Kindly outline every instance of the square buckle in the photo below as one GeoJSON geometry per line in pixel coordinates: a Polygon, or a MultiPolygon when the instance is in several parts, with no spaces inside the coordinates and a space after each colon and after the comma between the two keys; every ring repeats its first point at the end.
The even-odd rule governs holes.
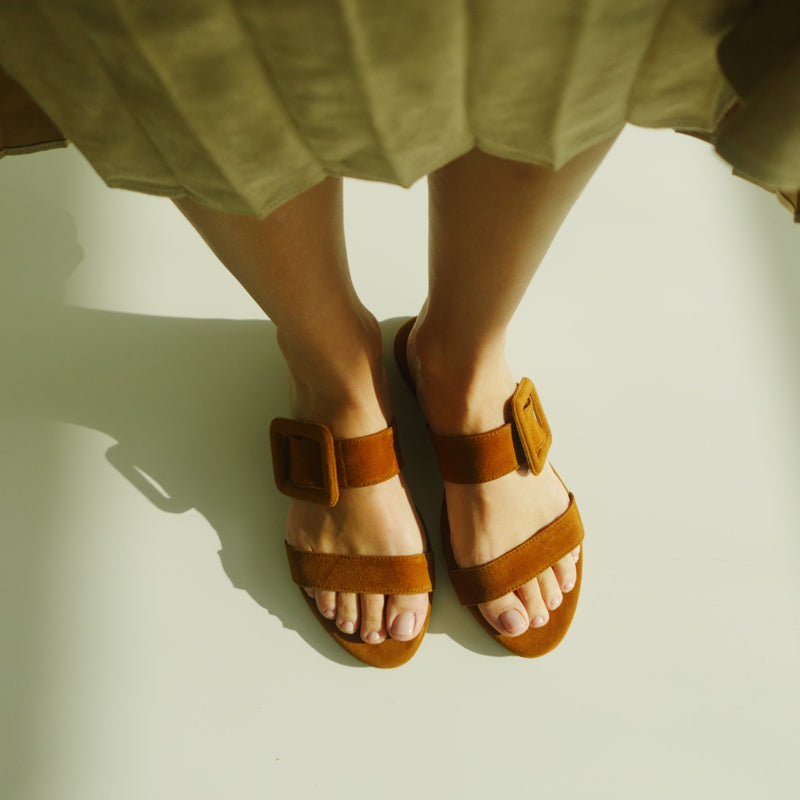
{"type": "Polygon", "coordinates": [[[276,417],[271,423],[270,432],[274,479],[278,490],[292,498],[323,504],[333,508],[339,498],[334,439],[329,429],[323,425],[276,417]]]}
{"type": "Polygon", "coordinates": [[[533,383],[529,378],[523,378],[516,390],[512,399],[513,415],[516,429],[528,463],[534,474],[538,475],[544,467],[552,440],[551,430],[545,416],[533,383]]]}

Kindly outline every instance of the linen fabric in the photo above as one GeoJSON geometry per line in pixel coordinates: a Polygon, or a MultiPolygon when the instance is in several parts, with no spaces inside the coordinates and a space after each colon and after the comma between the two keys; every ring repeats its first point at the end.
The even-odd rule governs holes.
{"type": "MultiPolygon", "coordinates": [[[[219,210],[262,216],[330,174],[408,185],[476,146],[493,155],[558,168],[582,150],[615,134],[628,122],[643,126],[677,128],[714,136],[720,152],[744,174],[774,188],[800,189],[800,25],[796,0],[321,0],[5,0],[0,7],[0,65],[41,110],[40,122],[50,119],[82,152],[108,185],[173,197],[187,196],[219,210]],[[725,76],[716,50],[729,35],[728,66],[744,65],[734,87],[725,76]],[[768,61],[752,54],[769,51],[768,61]]],[[[6,91],[0,98],[0,148],[19,153],[59,143],[46,134],[30,141],[31,126],[16,126],[6,91]]]]}

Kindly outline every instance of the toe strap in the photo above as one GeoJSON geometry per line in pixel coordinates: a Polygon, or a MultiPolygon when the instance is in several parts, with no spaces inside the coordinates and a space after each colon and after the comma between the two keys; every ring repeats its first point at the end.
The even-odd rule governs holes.
{"type": "Polygon", "coordinates": [[[313,553],[299,550],[285,543],[293,581],[301,586],[315,589],[363,594],[375,594],[396,595],[428,593],[433,590],[433,561],[431,552],[406,556],[372,556],[313,553]]]}
{"type": "Polygon", "coordinates": [[[580,545],[583,539],[583,527],[574,497],[570,493],[568,508],[563,514],[516,547],[490,562],[475,567],[450,569],[450,575],[452,583],[462,605],[476,605],[496,599],[517,589],[534,578],[580,545]]]}

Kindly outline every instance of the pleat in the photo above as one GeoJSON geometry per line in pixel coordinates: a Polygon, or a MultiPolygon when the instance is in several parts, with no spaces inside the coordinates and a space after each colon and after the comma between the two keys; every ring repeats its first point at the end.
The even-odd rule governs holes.
{"type": "Polygon", "coordinates": [[[330,174],[408,185],[476,146],[494,155],[557,168],[586,148],[616,133],[626,123],[711,132],[736,98],[717,64],[717,43],[752,4],[752,0],[508,0],[294,0],[290,2],[255,0],[10,0],[0,6],[0,64],[20,82],[109,185],[175,197],[187,195],[220,210],[262,216],[330,174]]]}
{"type": "Polygon", "coordinates": [[[718,64],[717,48],[723,36],[751,4],[753,0],[706,0],[699,2],[672,0],[664,4],[647,49],[639,64],[629,96],[627,118],[632,123],[649,127],[666,127],[711,132],[735,100],[735,94],[725,79],[718,64]]]}
{"type": "Polygon", "coordinates": [[[267,14],[259,0],[243,0],[240,5],[287,107],[306,144],[332,172],[410,186],[445,149],[451,153],[454,139],[462,141],[466,149],[471,141],[460,98],[463,38],[452,21],[464,18],[454,0],[431,3],[426,0],[412,0],[396,6],[396,13],[385,14],[386,4],[348,0],[307,0],[301,3],[274,4],[267,14]],[[298,30],[309,44],[298,48],[298,30]]]}
{"type": "Polygon", "coordinates": [[[163,4],[145,0],[122,0],[108,5],[82,0],[87,9],[79,16],[99,58],[119,86],[119,99],[135,112],[154,149],[169,162],[179,184],[192,186],[194,195],[208,203],[219,187],[226,187],[233,196],[238,195],[245,211],[255,211],[274,177],[264,167],[267,156],[279,155],[284,180],[291,184],[322,180],[325,173],[297,133],[235,4],[213,0],[195,0],[172,3],[171,13],[164,13],[163,4]]]}

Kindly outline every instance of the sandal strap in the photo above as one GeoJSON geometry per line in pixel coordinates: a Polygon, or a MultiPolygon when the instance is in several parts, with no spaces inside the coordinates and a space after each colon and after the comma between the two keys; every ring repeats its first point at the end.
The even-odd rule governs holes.
{"type": "Polygon", "coordinates": [[[271,422],[270,433],[274,478],[278,490],[293,498],[334,506],[338,501],[340,489],[374,485],[386,481],[400,472],[402,462],[394,419],[389,427],[376,433],[349,439],[334,439],[329,429],[324,424],[277,418],[271,422]]]}
{"type": "Polygon", "coordinates": [[[431,431],[430,435],[443,479],[455,483],[481,483],[491,481],[527,465],[537,476],[545,465],[552,438],[551,432],[533,383],[529,378],[522,378],[511,399],[512,421],[498,428],[479,434],[460,436],[442,436],[431,431]]]}
{"type": "Polygon", "coordinates": [[[325,553],[315,553],[299,550],[285,542],[286,549],[293,581],[302,587],[348,593],[394,595],[430,593],[433,589],[433,558],[431,553],[402,556],[378,556],[344,555],[325,553]]]}
{"type": "Polygon", "coordinates": [[[478,605],[501,597],[519,588],[543,572],[580,545],[584,537],[583,525],[573,496],[570,492],[568,508],[564,513],[518,546],[486,564],[467,568],[454,568],[449,571],[452,584],[462,605],[478,605]]]}

